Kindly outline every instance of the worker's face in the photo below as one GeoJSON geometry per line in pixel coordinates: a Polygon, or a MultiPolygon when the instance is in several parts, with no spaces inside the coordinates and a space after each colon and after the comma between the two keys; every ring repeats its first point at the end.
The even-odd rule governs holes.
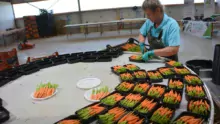
{"type": "Polygon", "coordinates": [[[154,23],[156,23],[158,20],[161,13],[161,12],[160,8],[158,8],[154,11],[150,9],[146,9],[145,12],[147,16],[148,20],[149,19],[154,23]]]}

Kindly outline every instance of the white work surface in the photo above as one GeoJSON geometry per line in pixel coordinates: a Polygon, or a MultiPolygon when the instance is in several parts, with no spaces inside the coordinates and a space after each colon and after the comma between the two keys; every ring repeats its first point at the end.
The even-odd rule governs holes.
{"type": "MultiPolygon", "coordinates": [[[[0,97],[4,100],[3,104],[5,108],[9,110],[11,114],[11,119],[5,124],[52,124],[57,121],[75,113],[75,111],[91,103],[84,99],[84,94],[85,90],[78,89],[76,86],[77,81],[83,78],[90,77],[96,77],[102,80],[102,85],[106,85],[114,89],[120,82],[119,77],[111,72],[110,66],[118,65],[122,65],[131,63],[133,62],[129,62],[128,58],[131,54],[125,54],[115,59],[111,62],[82,63],[70,64],[66,64],[44,69],[36,73],[30,75],[24,76],[0,88],[0,97]],[[45,81],[50,81],[53,83],[59,84],[59,91],[56,96],[44,101],[35,101],[31,99],[30,95],[35,89],[38,84],[45,81]]],[[[147,70],[153,70],[159,67],[163,67],[165,63],[133,63],[141,68],[147,70]]],[[[187,100],[186,102],[184,93],[183,92],[183,97],[181,105],[181,109],[176,110],[176,115],[183,111],[186,111],[187,105],[187,100]]],[[[213,117],[214,110],[212,102],[212,112],[211,117],[213,117]]],[[[167,80],[164,80],[163,83],[167,85],[167,80]]],[[[210,94],[208,92],[208,97],[211,98],[210,94]]],[[[212,119],[210,122],[214,121],[212,119]]]]}

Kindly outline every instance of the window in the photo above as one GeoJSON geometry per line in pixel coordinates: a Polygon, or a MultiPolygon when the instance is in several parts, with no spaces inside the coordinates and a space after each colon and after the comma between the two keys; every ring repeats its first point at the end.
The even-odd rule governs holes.
{"type": "MultiPolygon", "coordinates": [[[[194,0],[194,3],[204,3],[204,0],[194,0]]],[[[214,1],[217,2],[217,0],[214,1]]]]}
{"type": "Polygon", "coordinates": [[[17,18],[20,18],[24,16],[33,15],[38,15],[40,10],[34,7],[32,7],[35,6],[41,9],[53,10],[53,13],[60,13],[71,12],[78,11],[78,4],[77,0],[49,0],[45,1],[35,2],[30,2],[30,4],[32,5],[27,4],[28,3],[16,4],[13,5],[16,19],[17,18]]]}

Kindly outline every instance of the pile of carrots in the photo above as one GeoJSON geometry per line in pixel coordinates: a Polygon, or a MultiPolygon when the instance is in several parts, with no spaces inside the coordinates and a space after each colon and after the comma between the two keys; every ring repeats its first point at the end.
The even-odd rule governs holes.
{"type": "Polygon", "coordinates": [[[139,70],[139,67],[133,64],[128,64],[124,66],[126,67],[125,68],[131,71],[135,71],[139,70]]]}
{"type": "Polygon", "coordinates": [[[138,55],[133,55],[129,57],[131,58],[129,59],[134,60],[142,60],[142,56],[138,55]]]}
{"type": "Polygon", "coordinates": [[[147,75],[145,71],[142,71],[140,70],[133,73],[134,74],[136,78],[146,78],[147,75]]]}
{"type": "Polygon", "coordinates": [[[161,86],[152,86],[149,90],[147,95],[151,97],[157,98],[161,97],[164,93],[165,92],[165,88],[161,86]]]}
{"type": "Polygon", "coordinates": [[[120,74],[121,79],[124,81],[130,81],[134,79],[135,78],[131,75],[133,74],[127,73],[122,73],[124,74],[120,74]]]}
{"type": "Polygon", "coordinates": [[[176,73],[181,75],[190,74],[190,71],[188,69],[184,68],[174,68],[174,70],[176,73]]]}
{"type": "Polygon", "coordinates": [[[80,124],[80,121],[78,120],[64,120],[58,123],[59,124],[80,124]]]}
{"type": "Polygon", "coordinates": [[[210,110],[210,105],[206,102],[208,101],[204,100],[200,99],[202,100],[198,100],[194,101],[192,99],[189,103],[189,107],[188,105],[190,111],[194,113],[206,116],[209,114],[210,110]]]}
{"type": "Polygon", "coordinates": [[[175,73],[169,68],[160,68],[159,71],[161,74],[168,76],[169,75],[173,75],[175,73]]]}
{"type": "Polygon", "coordinates": [[[151,86],[147,83],[139,83],[137,84],[136,84],[133,90],[134,92],[141,93],[145,93],[150,87],[151,86]]]}
{"type": "Polygon", "coordinates": [[[162,106],[155,111],[150,119],[150,120],[159,124],[169,124],[171,118],[173,114],[173,110],[169,109],[170,108],[166,108],[162,106]]]}
{"type": "Polygon", "coordinates": [[[174,67],[182,66],[183,65],[179,62],[175,61],[170,61],[166,63],[174,67]]]}
{"type": "Polygon", "coordinates": [[[84,108],[76,112],[79,118],[85,120],[90,118],[93,117],[93,116],[98,114],[105,110],[105,107],[100,106],[99,104],[95,104],[95,105],[84,108]]]}
{"type": "Polygon", "coordinates": [[[202,87],[203,86],[187,86],[186,89],[187,95],[191,96],[192,97],[205,97],[205,93],[202,87]]]}
{"type": "Polygon", "coordinates": [[[36,91],[34,93],[34,97],[37,98],[45,98],[53,95],[55,92],[58,86],[57,84],[51,84],[50,82],[46,84],[42,84],[41,82],[41,84],[37,86],[36,91]]]}
{"type": "Polygon", "coordinates": [[[179,119],[172,123],[173,124],[203,124],[203,121],[205,121],[200,118],[196,118],[192,116],[183,116],[179,118],[179,119]]]}
{"type": "Polygon", "coordinates": [[[115,93],[102,99],[101,102],[102,103],[106,105],[113,106],[114,105],[119,101],[125,97],[123,96],[119,93],[115,93]]]}
{"type": "Polygon", "coordinates": [[[157,71],[155,72],[147,72],[148,75],[150,79],[162,79],[163,78],[161,74],[157,71]]]}
{"type": "Polygon", "coordinates": [[[202,84],[202,82],[199,77],[192,75],[187,75],[183,78],[186,80],[188,84],[197,85],[198,83],[198,85],[202,84]]]}
{"type": "Polygon", "coordinates": [[[168,87],[172,89],[176,89],[180,90],[183,89],[184,85],[182,84],[184,83],[179,80],[175,80],[171,79],[169,81],[169,86],[168,87]]]}
{"type": "Polygon", "coordinates": [[[142,124],[144,121],[144,119],[139,117],[138,116],[133,114],[133,112],[129,112],[129,113],[122,117],[118,122],[118,124],[142,124]]]}
{"type": "Polygon", "coordinates": [[[109,124],[114,124],[114,122],[118,121],[118,119],[124,115],[126,111],[125,109],[117,107],[110,109],[106,114],[100,115],[99,114],[99,119],[102,123],[109,124]]]}
{"type": "Polygon", "coordinates": [[[181,97],[180,93],[176,92],[177,91],[170,90],[169,92],[164,94],[163,102],[165,103],[172,104],[179,104],[181,101],[181,97]]]}
{"type": "Polygon", "coordinates": [[[126,99],[121,100],[120,103],[122,105],[125,107],[134,107],[139,101],[140,103],[140,100],[144,97],[139,94],[133,94],[131,93],[124,98],[126,99]]]}
{"type": "Polygon", "coordinates": [[[109,94],[110,92],[108,87],[107,86],[103,86],[105,87],[102,87],[98,89],[94,89],[93,88],[92,93],[90,97],[92,100],[99,100],[103,98],[109,94]]]}
{"type": "Polygon", "coordinates": [[[158,103],[154,102],[153,98],[152,100],[146,99],[140,103],[141,104],[137,106],[134,110],[138,111],[140,113],[144,113],[145,114],[151,111],[157,104],[158,103]]]}
{"type": "Polygon", "coordinates": [[[127,71],[125,67],[118,65],[113,67],[114,72],[121,73],[123,73],[127,71]]]}
{"type": "Polygon", "coordinates": [[[117,86],[116,89],[118,91],[126,92],[130,90],[131,90],[131,89],[134,85],[134,84],[127,82],[123,82],[117,86]]]}

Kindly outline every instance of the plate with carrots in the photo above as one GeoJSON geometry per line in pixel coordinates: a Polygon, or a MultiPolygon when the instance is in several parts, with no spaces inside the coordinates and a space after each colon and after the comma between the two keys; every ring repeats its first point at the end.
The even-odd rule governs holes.
{"type": "Polygon", "coordinates": [[[86,91],[84,95],[85,99],[91,102],[98,102],[99,101],[106,96],[109,95],[112,90],[112,89],[106,86],[102,86],[97,88],[96,88],[86,91]]]}
{"type": "Polygon", "coordinates": [[[33,100],[37,100],[39,101],[48,99],[54,96],[58,92],[57,87],[58,89],[58,85],[56,84],[52,84],[49,82],[47,83],[42,83],[38,85],[35,91],[35,93],[34,91],[31,95],[31,97],[33,100]]]}
{"type": "Polygon", "coordinates": [[[180,62],[174,61],[173,60],[171,61],[166,62],[165,66],[166,64],[166,67],[179,67],[183,66],[180,62]]]}
{"type": "Polygon", "coordinates": [[[184,77],[184,81],[186,84],[193,85],[198,85],[202,86],[203,84],[202,80],[196,75],[192,74],[190,74],[185,76],[184,77]]]}

